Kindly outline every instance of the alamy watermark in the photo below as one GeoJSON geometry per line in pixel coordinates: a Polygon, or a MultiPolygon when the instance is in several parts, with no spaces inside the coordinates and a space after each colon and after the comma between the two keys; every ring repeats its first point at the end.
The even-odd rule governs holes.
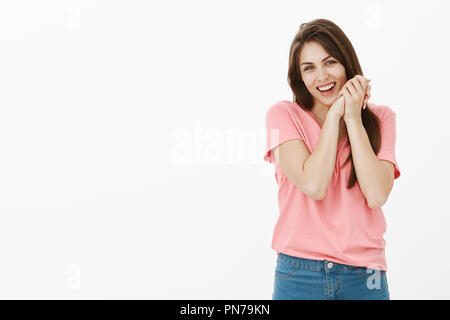
{"type": "Polygon", "coordinates": [[[70,290],[80,290],[81,288],[81,270],[79,266],[71,264],[67,266],[66,271],[67,278],[66,279],[66,288],[70,290]]]}
{"type": "MultiPolygon", "coordinates": [[[[263,158],[266,144],[267,134],[265,129],[240,129],[232,128],[226,129],[208,128],[204,128],[202,121],[196,119],[192,129],[182,128],[178,129],[172,132],[170,137],[171,155],[171,164],[177,166],[194,166],[198,165],[203,166],[245,165],[258,166],[260,175],[273,175],[274,169],[272,164],[265,162],[263,158]]],[[[279,130],[272,130],[271,136],[273,141],[277,141],[279,130]]]]}

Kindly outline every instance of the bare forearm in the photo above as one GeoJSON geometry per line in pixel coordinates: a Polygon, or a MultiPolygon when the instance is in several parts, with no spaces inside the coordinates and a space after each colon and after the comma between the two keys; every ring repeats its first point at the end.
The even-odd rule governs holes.
{"type": "Polygon", "coordinates": [[[318,198],[321,199],[325,196],[326,190],[331,180],[335,166],[337,146],[339,131],[339,126],[340,118],[334,114],[328,113],[323,124],[321,134],[318,142],[315,148],[304,164],[304,172],[308,180],[314,184],[313,188],[318,198]]]}
{"type": "Polygon", "coordinates": [[[368,136],[361,119],[352,119],[346,121],[347,130],[351,147],[352,157],[359,186],[367,201],[370,207],[376,207],[384,203],[386,197],[387,189],[389,185],[389,179],[382,164],[373,151],[368,136]]]}

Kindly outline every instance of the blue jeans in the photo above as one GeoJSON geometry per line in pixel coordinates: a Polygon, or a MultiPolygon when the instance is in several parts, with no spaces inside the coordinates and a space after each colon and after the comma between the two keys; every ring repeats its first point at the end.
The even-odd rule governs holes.
{"type": "Polygon", "coordinates": [[[273,300],[390,300],[386,275],[386,271],[353,266],[341,264],[326,260],[314,260],[296,257],[279,253],[275,273],[274,289],[272,297],[273,300]]]}

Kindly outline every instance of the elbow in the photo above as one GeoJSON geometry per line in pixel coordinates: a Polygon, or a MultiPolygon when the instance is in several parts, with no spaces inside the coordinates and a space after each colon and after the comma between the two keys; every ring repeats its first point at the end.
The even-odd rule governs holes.
{"type": "Polygon", "coordinates": [[[324,198],[325,194],[325,193],[316,188],[310,187],[304,186],[306,185],[302,185],[296,184],[297,188],[306,196],[311,199],[316,200],[321,200],[324,198]]]}
{"type": "Polygon", "coordinates": [[[370,203],[368,203],[369,208],[372,209],[377,209],[381,207],[381,205],[374,204],[370,203]]]}
{"type": "Polygon", "coordinates": [[[326,193],[326,190],[317,183],[305,183],[305,179],[298,179],[295,184],[296,187],[306,196],[311,199],[316,200],[321,200],[325,197],[326,193]]]}
{"type": "Polygon", "coordinates": [[[387,199],[388,198],[380,198],[376,200],[367,200],[369,208],[373,209],[377,209],[380,208],[386,203],[387,199]]]}
{"type": "Polygon", "coordinates": [[[321,193],[317,193],[312,196],[313,199],[316,200],[321,200],[325,198],[325,193],[323,192],[321,193]]]}
{"type": "Polygon", "coordinates": [[[326,192],[324,190],[317,188],[316,189],[312,189],[314,190],[310,192],[308,196],[309,197],[314,200],[321,200],[325,198],[326,192]]]}

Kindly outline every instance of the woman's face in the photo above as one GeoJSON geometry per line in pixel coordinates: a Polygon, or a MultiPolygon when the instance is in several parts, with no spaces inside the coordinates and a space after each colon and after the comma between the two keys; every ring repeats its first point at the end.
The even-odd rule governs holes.
{"type": "Polygon", "coordinates": [[[314,41],[305,43],[300,53],[300,57],[299,62],[301,75],[306,87],[314,99],[314,103],[319,102],[330,107],[335,100],[338,93],[347,81],[346,77],[345,68],[339,61],[329,55],[320,44],[314,41]],[[318,88],[331,83],[336,83],[330,91],[320,92],[318,88]]]}

